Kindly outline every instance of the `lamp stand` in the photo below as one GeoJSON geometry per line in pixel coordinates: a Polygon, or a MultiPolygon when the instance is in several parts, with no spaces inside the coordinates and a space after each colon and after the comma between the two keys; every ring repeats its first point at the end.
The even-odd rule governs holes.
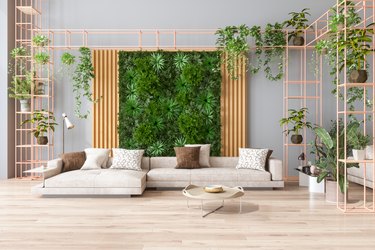
{"type": "Polygon", "coordinates": [[[62,150],[63,155],[65,151],[65,149],[64,151],[65,145],[65,137],[64,139],[65,135],[65,120],[63,117],[63,127],[62,125],[63,129],[62,136],[63,134],[62,139],[62,145],[63,143],[62,150]]]}

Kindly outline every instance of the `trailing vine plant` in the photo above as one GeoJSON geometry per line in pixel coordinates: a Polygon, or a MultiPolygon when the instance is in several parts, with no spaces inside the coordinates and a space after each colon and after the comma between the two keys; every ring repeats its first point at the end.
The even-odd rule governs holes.
{"type": "Polygon", "coordinates": [[[250,65],[250,71],[253,75],[254,74],[258,73],[262,66],[262,60],[263,44],[263,40],[260,26],[254,26],[250,28],[250,35],[254,40],[256,48],[255,49],[255,54],[257,63],[254,65],[250,62],[249,67],[250,65]]]}
{"type": "Polygon", "coordinates": [[[79,50],[80,54],[81,54],[79,58],[81,60],[77,66],[73,76],[73,91],[75,95],[75,115],[79,118],[83,119],[87,119],[87,118],[90,113],[89,109],[84,112],[81,111],[82,103],[82,99],[86,98],[85,99],[91,102],[95,103],[99,100],[94,100],[92,96],[90,81],[95,77],[94,72],[94,68],[92,64],[91,57],[91,52],[89,48],[85,47],[81,47],[79,50]]]}
{"type": "Polygon", "coordinates": [[[264,52],[265,56],[263,66],[264,64],[264,70],[266,74],[266,78],[272,81],[282,80],[283,74],[284,53],[285,49],[286,41],[285,35],[283,31],[283,25],[277,22],[274,24],[267,24],[265,30],[263,38],[264,45],[266,48],[264,52]],[[277,67],[278,71],[275,73],[272,72],[272,67],[271,63],[275,60],[273,59],[278,59],[277,67]]]}
{"type": "Polygon", "coordinates": [[[216,43],[218,45],[221,52],[222,62],[225,64],[232,79],[238,79],[239,75],[237,70],[240,65],[238,65],[237,60],[244,60],[245,64],[245,68],[248,69],[248,61],[249,45],[247,40],[250,33],[250,29],[245,24],[238,26],[228,26],[222,29],[220,29],[215,33],[218,37],[216,43]]]}

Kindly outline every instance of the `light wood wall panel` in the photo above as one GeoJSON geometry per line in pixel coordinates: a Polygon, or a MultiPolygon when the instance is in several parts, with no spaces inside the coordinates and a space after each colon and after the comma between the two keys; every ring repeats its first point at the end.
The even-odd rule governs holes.
{"type": "Polygon", "coordinates": [[[118,113],[119,109],[118,86],[118,50],[93,50],[93,62],[95,77],[93,84],[93,95],[95,99],[100,98],[98,103],[93,105],[93,134],[92,138],[93,142],[93,147],[102,148],[111,148],[118,147],[119,143],[118,134],[118,113]]]}
{"type": "Polygon", "coordinates": [[[237,72],[238,79],[234,80],[230,75],[225,65],[222,65],[222,78],[221,101],[221,142],[222,146],[221,151],[221,156],[238,156],[240,147],[247,147],[247,131],[248,133],[247,124],[247,74],[245,66],[246,65],[244,59],[238,59],[237,63],[238,65],[237,72]]]}

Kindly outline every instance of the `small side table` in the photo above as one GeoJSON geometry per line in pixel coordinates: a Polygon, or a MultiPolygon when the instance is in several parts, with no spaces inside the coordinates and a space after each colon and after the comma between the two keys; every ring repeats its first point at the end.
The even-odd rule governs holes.
{"type": "Polygon", "coordinates": [[[42,175],[43,183],[43,187],[45,187],[45,178],[44,174],[50,170],[52,169],[52,168],[41,166],[39,167],[24,171],[24,173],[29,173],[40,174],[42,175]]]}
{"type": "Polygon", "coordinates": [[[302,186],[309,187],[309,192],[312,193],[325,193],[325,184],[323,180],[321,183],[319,183],[317,181],[317,177],[319,176],[314,175],[310,175],[303,173],[301,169],[297,168],[296,169],[299,173],[299,186],[302,186]]]}

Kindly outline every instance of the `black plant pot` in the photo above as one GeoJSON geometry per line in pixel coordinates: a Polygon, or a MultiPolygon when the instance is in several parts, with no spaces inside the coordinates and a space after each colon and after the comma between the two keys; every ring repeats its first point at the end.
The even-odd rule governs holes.
{"type": "Polygon", "coordinates": [[[301,144],[303,140],[303,139],[302,135],[296,134],[298,135],[292,135],[291,138],[291,142],[294,144],[301,144]]]}
{"type": "Polygon", "coordinates": [[[48,144],[48,137],[46,136],[41,136],[37,137],[37,144],[41,145],[45,145],[48,144]]]}
{"type": "Polygon", "coordinates": [[[301,36],[297,36],[293,38],[293,45],[298,46],[303,46],[305,42],[304,38],[301,36]]]}
{"type": "Polygon", "coordinates": [[[365,70],[352,70],[350,73],[349,77],[349,81],[353,83],[365,83],[367,81],[368,77],[367,71],[365,70]]]}

